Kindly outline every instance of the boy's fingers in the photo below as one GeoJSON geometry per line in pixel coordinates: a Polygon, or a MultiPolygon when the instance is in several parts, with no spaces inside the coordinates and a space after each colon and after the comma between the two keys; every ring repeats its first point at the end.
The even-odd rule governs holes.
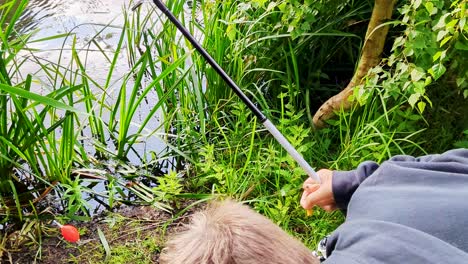
{"type": "Polygon", "coordinates": [[[330,212],[331,212],[337,209],[338,208],[334,205],[327,205],[322,207],[325,211],[330,212]]]}
{"type": "Polygon", "coordinates": [[[309,178],[306,179],[303,184],[303,189],[306,185],[311,184],[318,184],[315,180],[309,177],[309,178]]]}
{"type": "Polygon", "coordinates": [[[300,203],[303,208],[308,209],[312,208],[313,206],[313,204],[309,203],[307,200],[307,196],[316,191],[320,188],[320,185],[318,184],[304,184],[303,188],[304,190],[302,194],[301,200],[300,203]]]}
{"type": "Polygon", "coordinates": [[[328,208],[330,211],[336,209],[332,207],[336,205],[335,204],[334,197],[329,195],[325,188],[320,188],[320,185],[318,188],[315,186],[311,186],[306,189],[315,190],[311,192],[309,192],[305,190],[302,195],[301,200],[300,202],[302,207],[306,209],[309,209],[316,205],[317,206],[324,208],[328,206],[333,206],[328,208]]]}
{"type": "Polygon", "coordinates": [[[304,184],[304,187],[303,188],[305,192],[310,193],[317,191],[320,187],[320,184],[315,183],[313,184],[304,184]]]}
{"type": "Polygon", "coordinates": [[[316,182],[311,178],[306,179],[303,184],[303,191],[300,203],[304,209],[310,209],[314,206],[319,206],[323,208],[328,211],[336,210],[336,205],[334,200],[332,188],[332,181],[333,171],[324,169],[317,172],[321,180],[321,184],[316,182]]]}
{"type": "Polygon", "coordinates": [[[310,184],[312,185],[308,185],[304,186],[304,191],[302,194],[301,200],[300,202],[301,206],[305,209],[309,209],[313,207],[314,205],[318,205],[323,199],[323,195],[321,191],[320,186],[319,184],[310,184]]]}
{"type": "Polygon", "coordinates": [[[310,204],[309,204],[307,200],[305,199],[306,195],[305,191],[302,195],[300,202],[300,204],[303,208],[307,210],[312,208],[314,206],[310,204]]]}

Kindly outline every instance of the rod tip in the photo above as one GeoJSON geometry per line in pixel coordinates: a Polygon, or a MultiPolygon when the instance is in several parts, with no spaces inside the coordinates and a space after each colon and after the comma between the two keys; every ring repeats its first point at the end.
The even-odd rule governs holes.
{"type": "Polygon", "coordinates": [[[132,6],[131,11],[133,12],[139,8],[143,4],[143,0],[139,0],[141,1],[138,1],[132,6]]]}

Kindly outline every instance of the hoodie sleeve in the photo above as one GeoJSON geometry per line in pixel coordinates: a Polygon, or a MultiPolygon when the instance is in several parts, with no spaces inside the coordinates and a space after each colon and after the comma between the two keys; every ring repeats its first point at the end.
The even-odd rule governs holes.
{"type": "MultiPolygon", "coordinates": [[[[360,164],[355,170],[347,171],[333,171],[332,188],[336,204],[339,209],[345,210],[353,194],[360,184],[365,180],[379,168],[379,165],[375,162],[371,161],[367,161],[360,164]]],[[[396,155],[385,162],[400,163],[413,163],[419,167],[423,167],[426,165],[437,163],[444,163],[463,164],[465,167],[468,163],[468,149],[454,149],[441,154],[428,155],[419,157],[415,157],[404,155],[396,155]]],[[[448,168],[441,168],[445,171],[457,172],[460,170],[459,166],[455,169],[448,165],[444,165],[448,168]]]]}
{"type": "Polygon", "coordinates": [[[332,189],[334,196],[335,201],[338,208],[344,210],[347,208],[349,201],[353,194],[360,184],[376,170],[380,166],[375,162],[371,161],[367,161],[360,164],[355,170],[347,171],[334,171],[332,181],[332,189]]]}
{"type": "Polygon", "coordinates": [[[397,155],[388,160],[394,162],[422,162],[420,163],[429,162],[452,162],[466,164],[468,163],[468,149],[464,148],[456,149],[448,151],[442,154],[435,154],[418,157],[414,157],[405,155],[397,155]]]}

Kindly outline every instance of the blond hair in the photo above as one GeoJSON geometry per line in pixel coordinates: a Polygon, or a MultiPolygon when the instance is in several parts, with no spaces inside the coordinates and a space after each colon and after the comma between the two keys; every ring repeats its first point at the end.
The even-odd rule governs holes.
{"type": "Polygon", "coordinates": [[[166,247],[161,254],[160,263],[169,264],[258,264],[262,263],[277,264],[286,264],[290,263],[301,264],[312,264],[319,263],[310,250],[297,240],[288,234],[268,219],[254,211],[247,206],[232,201],[212,202],[205,210],[194,214],[186,230],[174,236],[166,243],[166,247]]]}

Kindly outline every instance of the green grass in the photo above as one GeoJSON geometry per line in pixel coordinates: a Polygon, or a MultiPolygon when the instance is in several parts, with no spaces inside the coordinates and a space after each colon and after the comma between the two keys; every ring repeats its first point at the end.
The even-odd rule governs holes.
{"type": "Polygon", "coordinates": [[[74,91],[79,90],[80,86],[71,85],[59,87],[54,91],[43,96],[33,93],[34,76],[28,75],[17,81],[20,76],[18,68],[25,60],[20,57],[16,57],[19,51],[26,48],[27,43],[31,35],[21,35],[14,30],[15,23],[26,6],[27,1],[8,1],[0,7],[0,12],[4,15],[0,24],[2,41],[0,55],[0,120],[0,198],[4,204],[14,202],[17,212],[16,216],[22,219],[23,209],[29,206],[30,198],[35,191],[28,188],[30,185],[40,189],[56,180],[64,180],[63,176],[69,177],[74,153],[73,148],[75,143],[73,123],[74,115],[71,111],[75,111],[71,95],[74,91]],[[61,128],[61,139],[58,139],[55,132],[61,128]],[[7,22],[5,18],[11,18],[7,22]]]}
{"type": "MultiPolygon", "coordinates": [[[[127,19],[122,27],[120,40],[111,57],[92,39],[87,43],[87,47],[77,47],[74,31],[68,34],[48,37],[34,42],[63,38],[71,41],[72,60],[67,61],[63,51],[59,51],[58,61],[50,61],[41,57],[41,51],[27,48],[30,35],[22,35],[15,31],[13,26],[26,5],[27,1],[9,1],[1,6],[2,18],[2,46],[0,60],[1,75],[0,102],[1,115],[0,134],[0,146],[1,150],[0,167],[2,174],[0,194],[3,204],[14,204],[17,217],[22,218],[24,209],[29,208],[27,194],[40,196],[43,189],[55,181],[59,183],[55,188],[64,198],[64,205],[70,217],[74,218],[76,214],[88,215],[89,207],[84,199],[83,193],[89,193],[113,200],[124,201],[129,199],[124,189],[130,191],[147,203],[158,204],[158,194],[143,184],[126,188],[127,181],[116,175],[97,173],[94,177],[101,181],[109,176],[116,179],[110,181],[111,189],[95,194],[91,187],[96,183],[90,183],[85,174],[76,173],[75,168],[92,168],[95,159],[87,154],[90,149],[85,149],[83,137],[92,139],[93,152],[98,157],[112,158],[127,162],[131,151],[135,152],[134,146],[149,137],[157,137],[164,141],[168,141],[171,119],[171,115],[181,115],[178,108],[167,110],[170,106],[179,105],[187,109],[192,107],[191,99],[179,102],[179,97],[191,83],[188,78],[191,68],[184,65],[188,54],[182,55],[173,61],[164,54],[154,57],[147,42],[147,52],[128,59],[133,60],[132,66],[120,81],[117,97],[111,97],[112,91],[117,85],[114,69],[126,40],[131,40],[139,25],[131,24],[127,19]],[[85,68],[92,48],[98,50],[109,60],[109,72],[104,82],[100,82],[85,68]],[[157,94],[159,100],[151,103],[152,107],[140,121],[136,121],[135,114],[149,93],[157,94]],[[37,64],[39,71],[34,75],[28,75],[23,79],[19,68],[26,60],[37,64]],[[158,125],[153,125],[156,113],[161,111],[165,114],[163,121],[158,125]],[[44,88],[50,91],[42,96],[36,92],[44,88]],[[30,180],[26,181],[18,176],[17,170],[30,180]],[[16,55],[22,50],[28,54],[24,57],[16,55]]],[[[137,153],[145,167],[153,162],[145,153],[137,153]]],[[[177,136],[172,149],[180,155],[191,159],[178,149],[181,141],[177,136]]],[[[162,161],[171,156],[172,151],[167,151],[157,160],[162,161]]],[[[9,212],[8,208],[1,208],[2,212],[9,212]]],[[[102,31],[111,25],[104,25],[102,31]]],[[[132,14],[126,17],[131,20],[132,14]]]]}
{"type": "MultiPolygon", "coordinates": [[[[299,205],[300,186],[307,176],[268,133],[250,112],[232,93],[213,70],[178,32],[174,26],[148,4],[131,12],[123,8],[124,23],[117,27],[108,23],[84,44],[79,44],[73,31],[61,35],[45,37],[35,42],[63,39],[63,47],[56,62],[42,57],[41,51],[28,48],[32,36],[19,34],[14,27],[27,1],[10,0],[0,6],[1,49],[0,56],[0,215],[5,216],[1,223],[21,222],[31,218],[40,223],[43,208],[32,202],[47,189],[62,198],[64,209],[63,220],[89,220],[90,211],[89,196],[99,197],[108,209],[123,204],[147,204],[166,211],[180,209],[179,198],[190,198],[202,201],[213,196],[227,196],[244,201],[311,247],[345,220],[339,211],[331,214],[318,209],[309,219],[299,205]],[[97,54],[107,60],[107,75],[98,79],[87,67],[87,62],[97,54]],[[118,41],[112,52],[104,49],[96,39],[110,28],[119,31],[118,41]],[[21,64],[34,62],[40,68],[36,74],[25,76],[21,75],[21,64]],[[162,151],[153,146],[140,147],[156,140],[168,146],[162,151]],[[123,72],[117,69],[123,57],[129,68],[123,72]],[[66,43],[70,43],[71,59],[66,61],[66,43]],[[104,190],[96,190],[95,185],[104,184],[104,190]],[[18,55],[20,51],[27,53],[26,57],[18,55]]],[[[367,87],[367,98],[362,105],[346,112],[341,111],[328,127],[317,132],[311,129],[311,116],[322,93],[332,94],[338,86],[322,69],[333,65],[348,65],[356,62],[362,40],[362,27],[349,26],[354,21],[360,21],[369,14],[369,3],[350,1],[336,4],[338,13],[320,3],[308,3],[320,13],[313,18],[300,12],[294,17],[276,7],[270,9],[245,0],[219,3],[203,1],[189,14],[183,7],[185,1],[177,0],[168,3],[170,9],[199,40],[213,57],[278,127],[278,128],[315,168],[352,169],[364,160],[382,161],[396,154],[420,155],[429,152],[441,152],[466,141],[466,126],[456,122],[463,119],[466,102],[457,92],[450,93],[450,97],[441,97],[451,86],[442,86],[440,93],[429,94],[435,106],[421,115],[406,103],[407,94],[402,90],[399,96],[387,98],[381,86],[367,87]],[[290,30],[283,25],[285,21],[296,26],[290,30]],[[301,27],[301,23],[308,23],[311,28],[301,27]]],[[[110,263],[130,258],[147,262],[146,255],[136,252],[136,246],[111,246],[110,263]]],[[[144,240],[145,250],[160,250],[150,245],[160,245],[159,241],[144,240]]],[[[285,1],[285,10],[300,8],[295,1],[285,1]]],[[[95,252],[101,259],[110,252],[104,248],[95,252]]],[[[5,245],[5,239],[0,237],[0,245],[5,245]]]]}

